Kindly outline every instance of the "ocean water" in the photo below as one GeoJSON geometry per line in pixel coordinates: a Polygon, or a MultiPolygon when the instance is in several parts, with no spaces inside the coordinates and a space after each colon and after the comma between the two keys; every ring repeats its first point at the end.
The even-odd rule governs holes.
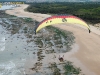
{"type": "Polygon", "coordinates": [[[0,38],[0,75],[24,75],[25,74],[24,65],[26,61],[26,59],[30,58],[29,57],[25,50],[24,49],[25,46],[23,45],[27,44],[25,42],[26,39],[22,40],[20,38],[18,41],[16,37],[19,35],[15,35],[13,37],[11,37],[10,36],[10,34],[6,34],[6,31],[5,33],[4,31],[5,34],[0,34],[0,36],[3,36],[1,37],[0,38]],[[10,38],[8,39],[9,36],[10,38]],[[16,48],[17,47],[19,48],[16,48]],[[14,37],[15,36],[15,38],[14,37]]]}
{"type": "Polygon", "coordinates": [[[0,10],[3,10],[12,9],[17,6],[13,5],[4,5],[2,6],[1,6],[0,10]]]}
{"type": "Polygon", "coordinates": [[[0,37],[0,51],[4,51],[5,49],[5,37],[0,37]]]}
{"type": "MultiPolygon", "coordinates": [[[[6,40],[8,36],[9,36],[11,35],[6,33],[8,32],[0,25],[0,75],[22,75],[22,72],[20,70],[22,69],[18,70],[17,67],[18,66],[22,67],[20,65],[24,66],[23,65],[23,61],[22,59],[19,63],[18,61],[20,60],[16,59],[13,59],[13,58],[9,53],[13,51],[10,51],[11,49],[8,51],[6,50],[11,46],[7,47],[7,44],[11,44],[10,45],[12,44],[8,43],[7,42],[6,40]]],[[[25,60],[24,59],[24,61],[25,61],[25,60]]]]}
{"type": "Polygon", "coordinates": [[[0,63],[0,75],[23,75],[24,74],[24,70],[23,65],[24,65],[22,61],[20,62],[8,61],[9,62],[0,63]],[[18,66],[20,66],[20,68],[16,67],[18,66]],[[19,62],[19,65],[18,64],[19,62]]]}
{"type": "MultiPolygon", "coordinates": [[[[0,51],[0,75],[23,75],[24,73],[24,66],[25,62],[28,57],[28,55],[27,55],[23,52],[23,48],[24,44],[23,45],[22,41],[15,42],[17,41],[13,42],[13,44],[9,42],[11,42],[10,38],[8,43],[8,41],[5,42],[5,46],[4,43],[1,42],[0,44],[4,46],[0,47],[1,48],[0,51]],[[16,45],[18,44],[16,43],[22,43],[20,44],[16,45]],[[18,48],[16,48],[17,45],[18,48]]],[[[0,41],[5,41],[3,39],[0,41]]]]}
{"type": "MultiPolygon", "coordinates": [[[[7,28],[2,25],[1,24],[5,24],[4,23],[1,18],[0,20],[0,71],[0,75],[25,75],[25,64],[27,61],[27,59],[31,59],[36,58],[36,55],[33,55],[34,49],[34,45],[36,44],[32,43],[27,43],[28,38],[22,33],[17,33],[12,35],[11,32],[6,29],[7,28]]],[[[8,23],[9,20],[6,19],[5,21],[8,23]]],[[[36,49],[35,51],[37,51],[36,49]]],[[[9,23],[10,25],[10,22],[9,23]]]]}
{"type": "Polygon", "coordinates": [[[0,52],[5,50],[5,34],[3,34],[7,32],[5,31],[4,30],[0,24],[0,34],[1,32],[0,37],[0,52]]]}

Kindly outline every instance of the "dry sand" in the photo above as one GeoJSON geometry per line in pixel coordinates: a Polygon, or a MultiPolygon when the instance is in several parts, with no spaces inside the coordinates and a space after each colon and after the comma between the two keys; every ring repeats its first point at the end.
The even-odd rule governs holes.
{"type": "MultiPolygon", "coordinates": [[[[81,26],[77,25],[67,25],[63,24],[65,25],[56,25],[56,27],[58,27],[62,29],[72,31],[76,39],[76,41],[75,39],[76,43],[77,44],[73,45],[73,49],[69,52],[63,54],[61,54],[66,56],[64,57],[66,60],[70,60],[70,61],[74,62],[75,65],[81,68],[84,74],[89,75],[100,75],[100,30],[92,26],[89,27],[91,27],[91,31],[92,31],[89,35],[88,30],[81,26]]],[[[7,10],[6,13],[13,15],[19,16],[20,18],[20,16],[33,18],[38,21],[40,22],[41,21],[46,18],[50,16],[50,15],[38,13],[34,13],[26,12],[23,10],[29,6],[27,5],[21,5],[21,7],[18,7],[12,10],[7,10]]],[[[50,59],[47,59],[47,61],[50,61],[50,59]]],[[[58,57],[58,54],[54,54],[57,55],[58,57]]]]}

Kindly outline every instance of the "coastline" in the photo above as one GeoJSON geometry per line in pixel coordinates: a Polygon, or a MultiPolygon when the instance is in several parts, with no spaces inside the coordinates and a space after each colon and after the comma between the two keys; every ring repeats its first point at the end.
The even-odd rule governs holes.
{"type": "MultiPolygon", "coordinates": [[[[88,34],[90,33],[86,32],[88,31],[84,29],[77,26],[71,26],[61,25],[57,25],[54,27],[58,27],[65,30],[68,29],[66,30],[72,31],[76,38],[76,44],[72,46],[74,46],[74,48],[72,49],[73,50],[64,54],[65,55],[64,59],[69,60],[71,60],[72,63],[73,61],[76,67],[76,65],[81,68],[83,73],[87,75],[97,75],[95,74],[96,72],[97,74],[98,75],[100,74],[99,70],[100,68],[100,66],[96,66],[99,65],[100,60],[95,61],[95,59],[99,59],[100,57],[96,56],[95,58],[95,55],[98,54],[99,56],[100,51],[98,51],[100,48],[99,46],[100,42],[99,40],[96,40],[100,38],[98,35],[100,35],[100,31],[95,28],[96,27],[91,26],[92,33],[88,34]],[[92,51],[96,48],[98,49],[96,49],[97,53],[94,53],[96,51],[92,51]],[[87,35],[85,36],[83,38],[83,35],[87,35]],[[92,40],[94,41],[92,43],[91,39],[92,40]],[[94,65],[93,66],[93,67],[90,66],[94,65]],[[89,53],[91,52],[92,54],[89,53]],[[90,56],[93,55],[92,57],[90,56]],[[85,57],[80,57],[83,56],[85,57]],[[90,41],[88,41],[89,39],[90,41]],[[89,44],[89,48],[88,46],[89,44]],[[94,74],[93,72],[94,72],[95,72],[94,74]],[[87,51],[84,51],[85,50],[87,51]]],[[[28,17],[33,18],[38,21],[40,22],[41,21],[46,18],[50,16],[50,15],[38,13],[32,13],[24,11],[24,9],[28,7],[28,5],[23,5],[20,7],[18,7],[12,10],[7,10],[6,13],[11,15],[15,15],[21,17],[19,16],[24,17],[22,16],[26,17],[24,16],[28,17]]]]}

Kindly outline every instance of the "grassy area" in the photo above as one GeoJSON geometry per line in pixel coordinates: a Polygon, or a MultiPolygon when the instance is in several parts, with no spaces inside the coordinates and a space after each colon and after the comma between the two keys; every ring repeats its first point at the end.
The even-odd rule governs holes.
{"type": "MultiPolygon", "coordinates": [[[[81,71],[81,69],[76,67],[71,63],[73,62],[68,61],[67,62],[64,66],[65,71],[65,75],[80,75],[81,71]]],[[[83,75],[84,75],[84,74],[83,73],[83,75]]]]}
{"type": "Polygon", "coordinates": [[[53,63],[49,66],[53,72],[53,75],[61,75],[60,70],[57,66],[57,64],[55,63],[53,63]]]}
{"type": "Polygon", "coordinates": [[[59,65],[55,63],[51,63],[49,67],[52,71],[53,73],[53,75],[86,75],[84,74],[83,74],[81,69],[78,67],[74,66],[72,62],[68,61],[60,64],[64,65],[63,66],[63,72],[60,71],[62,71],[60,67],[57,66],[59,65]]]}
{"type": "Polygon", "coordinates": [[[62,36],[66,39],[67,38],[66,31],[62,30],[52,26],[47,26],[46,28],[51,31],[51,30],[56,33],[55,36],[56,40],[57,39],[56,34],[58,37],[62,36]]]}
{"type": "MultiPolygon", "coordinates": [[[[65,30],[61,30],[61,29],[52,26],[47,26],[46,28],[49,30],[50,32],[54,33],[54,36],[53,37],[54,37],[54,39],[59,39],[59,38],[61,39],[61,38],[64,38],[66,41],[64,42],[67,44],[69,43],[71,44],[74,43],[74,39],[76,38],[74,37],[72,32],[66,31],[65,30]]],[[[61,42],[61,40],[57,40],[57,42],[61,42]]],[[[61,43],[61,44],[63,44],[61,43]]],[[[60,43],[59,43],[60,44],[60,43]]]]}
{"type": "Polygon", "coordinates": [[[27,22],[33,22],[33,19],[31,18],[25,18],[24,21],[27,22]]]}
{"type": "Polygon", "coordinates": [[[16,17],[18,16],[12,15],[9,16],[12,17],[16,17]]]}

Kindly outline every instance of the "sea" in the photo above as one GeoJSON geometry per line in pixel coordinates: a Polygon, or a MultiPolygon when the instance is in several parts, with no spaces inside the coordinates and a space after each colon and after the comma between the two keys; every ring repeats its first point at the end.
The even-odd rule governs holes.
{"type": "MultiPolygon", "coordinates": [[[[15,34],[13,35],[7,30],[6,29],[2,24],[11,23],[5,18],[0,18],[0,75],[27,75],[25,74],[25,70],[24,66],[26,61],[26,59],[31,59],[32,55],[33,55],[31,51],[29,52],[28,52],[24,49],[28,48],[29,45],[33,45],[31,44],[27,45],[27,38],[23,35],[25,34],[15,34]],[[5,21],[6,23],[3,22],[5,21]]],[[[3,6],[0,8],[0,10],[3,10],[12,9],[16,7],[12,5],[6,6],[7,5],[3,6]]]]}
{"type": "Polygon", "coordinates": [[[3,10],[12,9],[16,7],[15,5],[4,5],[2,6],[1,6],[0,10],[3,10]]]}

